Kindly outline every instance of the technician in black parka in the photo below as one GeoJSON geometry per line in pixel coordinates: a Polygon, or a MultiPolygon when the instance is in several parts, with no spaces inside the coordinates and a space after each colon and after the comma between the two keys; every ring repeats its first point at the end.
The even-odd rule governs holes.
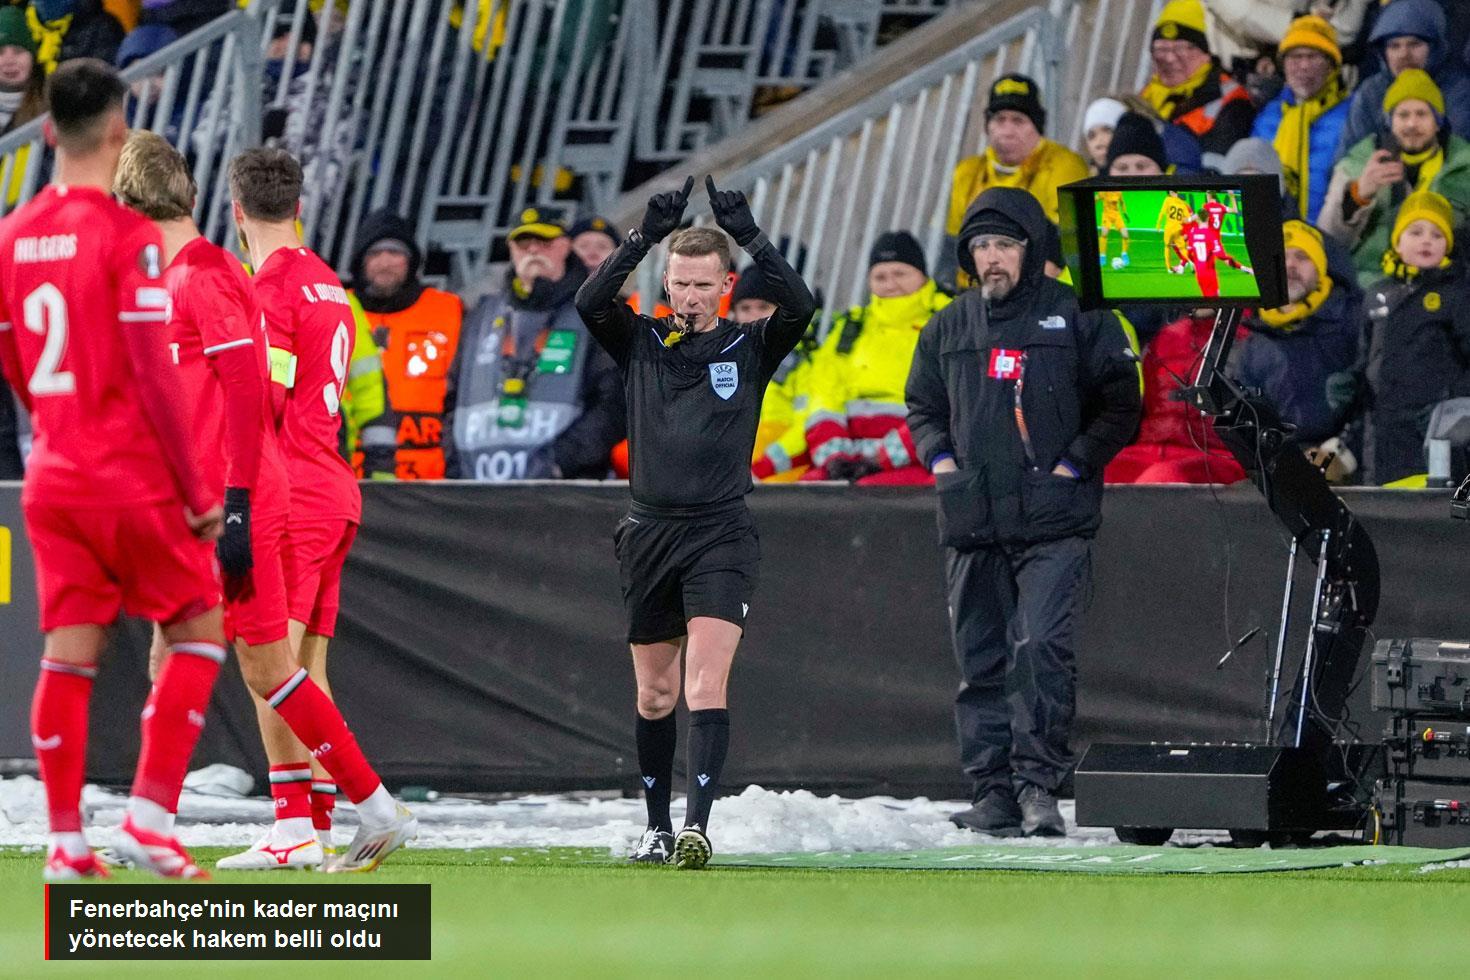
{"type": "Polygon", "coordinates": [[[958,244],[960,265],[978,283],[929,320],[921,333],[906,388],[909,427],[921,460],[935,474],[955,652],[963,675],[955,710],[963,767],[974,783],[974,806],[953,816],[955,824],[992,835],[1063,835],[1065,828],[1054,796],[1072,764],[1067,742],[1075,710],[1075,661],[1079,622],[1090,573],[1090,541],[1099,526],[1104,465],[1133,437],[1140,413],[1139,383],[1131,349],[1117,318],[1108,311],[1082,313],[1072,289],[1044,275],[1047,220],[1037,200],[1018,188],[994,188],[975,199],[964,220],[958,244]]]}
{"type": "Polygon", "coordinates": [[[672,237],[663,282],[675,315],[657,319],[633,313],[617,296],[627,277],[658,242],[679,227],[694,180],[690,176],[681,191],[653,196],[641,223],[580,289],[574,302],[590,333],[612,355],[623,375],[627,406],[632,504],[614,534],[638,691],[636,733],[639,766],[646,789],[648,826],[631,859],[701,869],[712,855],[707,822],[730,738],[725,686],[756,584],[760,544],[744,498],[752,486],[750,467],[763,395],[770,378],[804,334],[816,307],[810,291],[755,223],[743,193],[718,191],[709,177],[706,184],[715,220],[751,257],[769,284],[778,309],[769,318],[741,325],[718,316],[721,298],[733,288],[732,261],[726,235],[709,228],[687,228],[672,237]],[[674,709],[680,690],[682,649],[687,656],[688,800],[683,830],[674,838],[669,810],[676,732],[674,709]]]}

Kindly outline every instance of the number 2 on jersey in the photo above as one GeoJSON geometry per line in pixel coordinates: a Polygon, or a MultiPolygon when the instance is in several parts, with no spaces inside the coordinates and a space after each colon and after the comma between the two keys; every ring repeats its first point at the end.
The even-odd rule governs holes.
{"type": "Polygon", "coordinates": [[[43,348],[28,386],[29,393],[36,396],[69,394],[75,391],[75,377],[71,372],[58,370],[66,348],[68,321],[65,299],[59,288],[46,281],[28,294],[23,302],[24,324],[28,330],[45,338],[43,348]]]}

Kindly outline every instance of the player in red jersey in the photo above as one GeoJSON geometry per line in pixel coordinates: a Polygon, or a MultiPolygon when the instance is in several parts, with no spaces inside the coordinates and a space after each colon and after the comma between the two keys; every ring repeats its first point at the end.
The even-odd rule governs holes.
{"type": "Polygon", "coordinates": [[[1199,214],[1204,220],[1208,227],[1218,232],[1222,231],[1225,215],[1238,213],[1237,209],[1219,201],[1217,192],[1206,191],[1206,202],[1199,210],[1199,214]]]}
{"type": "MultiPolygon", "coordinates": [[[[340,403],[351,351],[354,317],[344,289],[331,268],[301,243],[296,227],[302,180],[300,165],[283,149],[257,149],[244,152],[230,163],[229,177],[234,216],[250,252],[256,295],[270,344],[272,390],[277,399],[278,432],[290,487],[291,504],[284,551],[290,642],[299,669],[264,699],[274,711],[260,710],[260,722],[271,765],[313,769],[316,782],[330,776],[355,805],[363,821],[350,846],[327,860],[327,870],[368,870],[416,833],[416,823],[406,809],[394,802],[351,741],[357,762],[344,766],[342,742],[327,733],[305,733],[296,721],[313,713],[330,714],[346,740],[352,740],[329,697],[325,671],[327,644],[335,629],[342,570],[361,516],[361,499],[354,472],[339,453],[340,403]],[[312,692],[310,707],[301,704],[306,687],[312,692]]],[[[278,823],[269,836],[288,838],[278,823]]],[[[241,863],[255,860],[248,852],[237,856],[241,863]]]]}
{"type": "MultiPolygon", "coordinates": [[[[184,158],[162,136],[139,130],[127,138],[113,187],[118,199],[154,221],[163,237],[166,285],[170,295],[169,350],[192,413],[194,445],[222,448],[204,460],[206,484],[225,500],[225,527],[218,549],[226,596],[226,632],[239,651],[244,676],[257,693],[266,694],[294,671],[289,642],[283,552],[289,508],[289,488],[274,429],[267,360],[268,343],[249,280],[237,258],[202,237],[192,217],[197,190],[184,158]]],[[[269,777],[282,827],[293,832],[292,840],[265,840],[254,854],[266,868],[297,868],[321,865],[324,854],[312,831],[310,815],[310,768],[273,766],[269,777]]],[[[167,652],[156,629],[149,673],[156,674],[167,652]]]]}
{"type": "Polygon", "coordinates": [[[1175,271],[1182,272],[1186,263],[1193,266],[1196,279],[1202,298],[1214,298],[1220,295],[1218,274],[1214,264],[1217,259],[1250,275],[1253,270],[1236,259],[1225,250],[1220,234],[1217,230],[1196,219],[1190,221],[1184,225],[1182,247],[1175,245],[1176,250],[1182,261],[1175,271]]]}
{"type": "Polygon", "coordinates": [[[171,653],[143,712],[141,752],[118,850],[138,866],[171,877],[203,876],[173,835],[168,813],[174,809],[224,653],[219,589],[210,542],[223,522],[218,494],[200,476],[166,342],[168,296],[162,284],[161,240],[149,222],[113,201],[109,191],[126,134],[124,82],[103,62],[85,59],[66,62],[50,77],[48,137],[57,147],[56,181],[0,224],[0,366],[32,414],[35,437],[21,503],[35,561],[44,647],[30,725],[47,799],[52,838],[44,876],[53,880],[105,875],[83,835],[80,807],[92,683],[109,626],[122,610],[160,622],[171,653]]]}

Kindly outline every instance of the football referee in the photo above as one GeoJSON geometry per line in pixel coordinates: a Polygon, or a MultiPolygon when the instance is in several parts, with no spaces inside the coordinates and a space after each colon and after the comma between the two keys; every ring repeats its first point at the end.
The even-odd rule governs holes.
{"type": "Polygon", "coordinates": [[[759,538],[744,499],[752,486],[750,466],[763,394],[773,373],[804,334],[816,307],[810,291],[756,224],[743,193],[717,190],[710,177],[705,182],[715,220],[751,257],[770,285],[778,310],[766,319],[740,325],[718,315],[720,301],[733,288],[732,260],[726,235],[708,228],[686,228],[672,237],[663,282],[675,314],[657,319],[633,313],[617,296],[627,277],[654,246],[679,227],[695,179],[690,176],[681,191],[651,197],[641,224],[580,288],[575,303],[592,336],[611,354],[623,374],[628,412],[632,504],[614,534],[637,686],[636,749],[645,790],[649,825],[631,859],[699,869],[709,861],[708,819],[729,743],[726,682],[757,581],[759,538]],[[687,744],[688,796],[684,827],[675,839],[669,810],[676,735],[674,709],[681,687],[681,651],[687,659],[686,699],[690,714],[687,744]]]}

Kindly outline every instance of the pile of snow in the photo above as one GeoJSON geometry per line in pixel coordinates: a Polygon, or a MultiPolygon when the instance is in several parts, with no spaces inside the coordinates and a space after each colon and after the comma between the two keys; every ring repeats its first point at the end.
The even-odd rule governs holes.
{"type": "MultiPolygon", "coordinates": [[[[993,839],[955,828],[946,817],[966,803],[875,796],[861,799],[819,796],[808,791],[770,791],[753,785],[738,795],[717,800],[712,821],[712,837],[721,853],[753,853],[908,850],[981,844],[993,839]]],[[[422,848],[559,847],[607,848],[618,854],[630,850],[645,826],[645,808],[640,799],[529,795],[501,801],[448,799],[410,804],[420,822],[420,834],[413,846],[422,848]]],[[[189,846],[245,846],[254,841],[274,812],[269,798],[231,798],[184,791],[179,810],[180,838],[189,846]]],[[[0,778],[0,846],[40,847],[46,843],[46,816],[43,788],[33,777],[0,778]]],[[[93,846],[111,846],[124,814],[126,795],[88,785],[82,795],[93,846]]],[[[1108,829],[1073,827],[1074,807],[1063,800],[1062,812],[1072,830],[1064,839],[1008,839],[1006,844],[1030,846],[1103,846],[1117,843],[1108,829]]],[[[352,806],[341,800],[336,813],[344,829],[356,825],[352,806]]],[[[1203,842],[1211,835],[1178,834],[1175,841],[1203,842]]],[[[682,819],[683,800],[675,800],[673,814],[676,827],[682,819]]]]}

